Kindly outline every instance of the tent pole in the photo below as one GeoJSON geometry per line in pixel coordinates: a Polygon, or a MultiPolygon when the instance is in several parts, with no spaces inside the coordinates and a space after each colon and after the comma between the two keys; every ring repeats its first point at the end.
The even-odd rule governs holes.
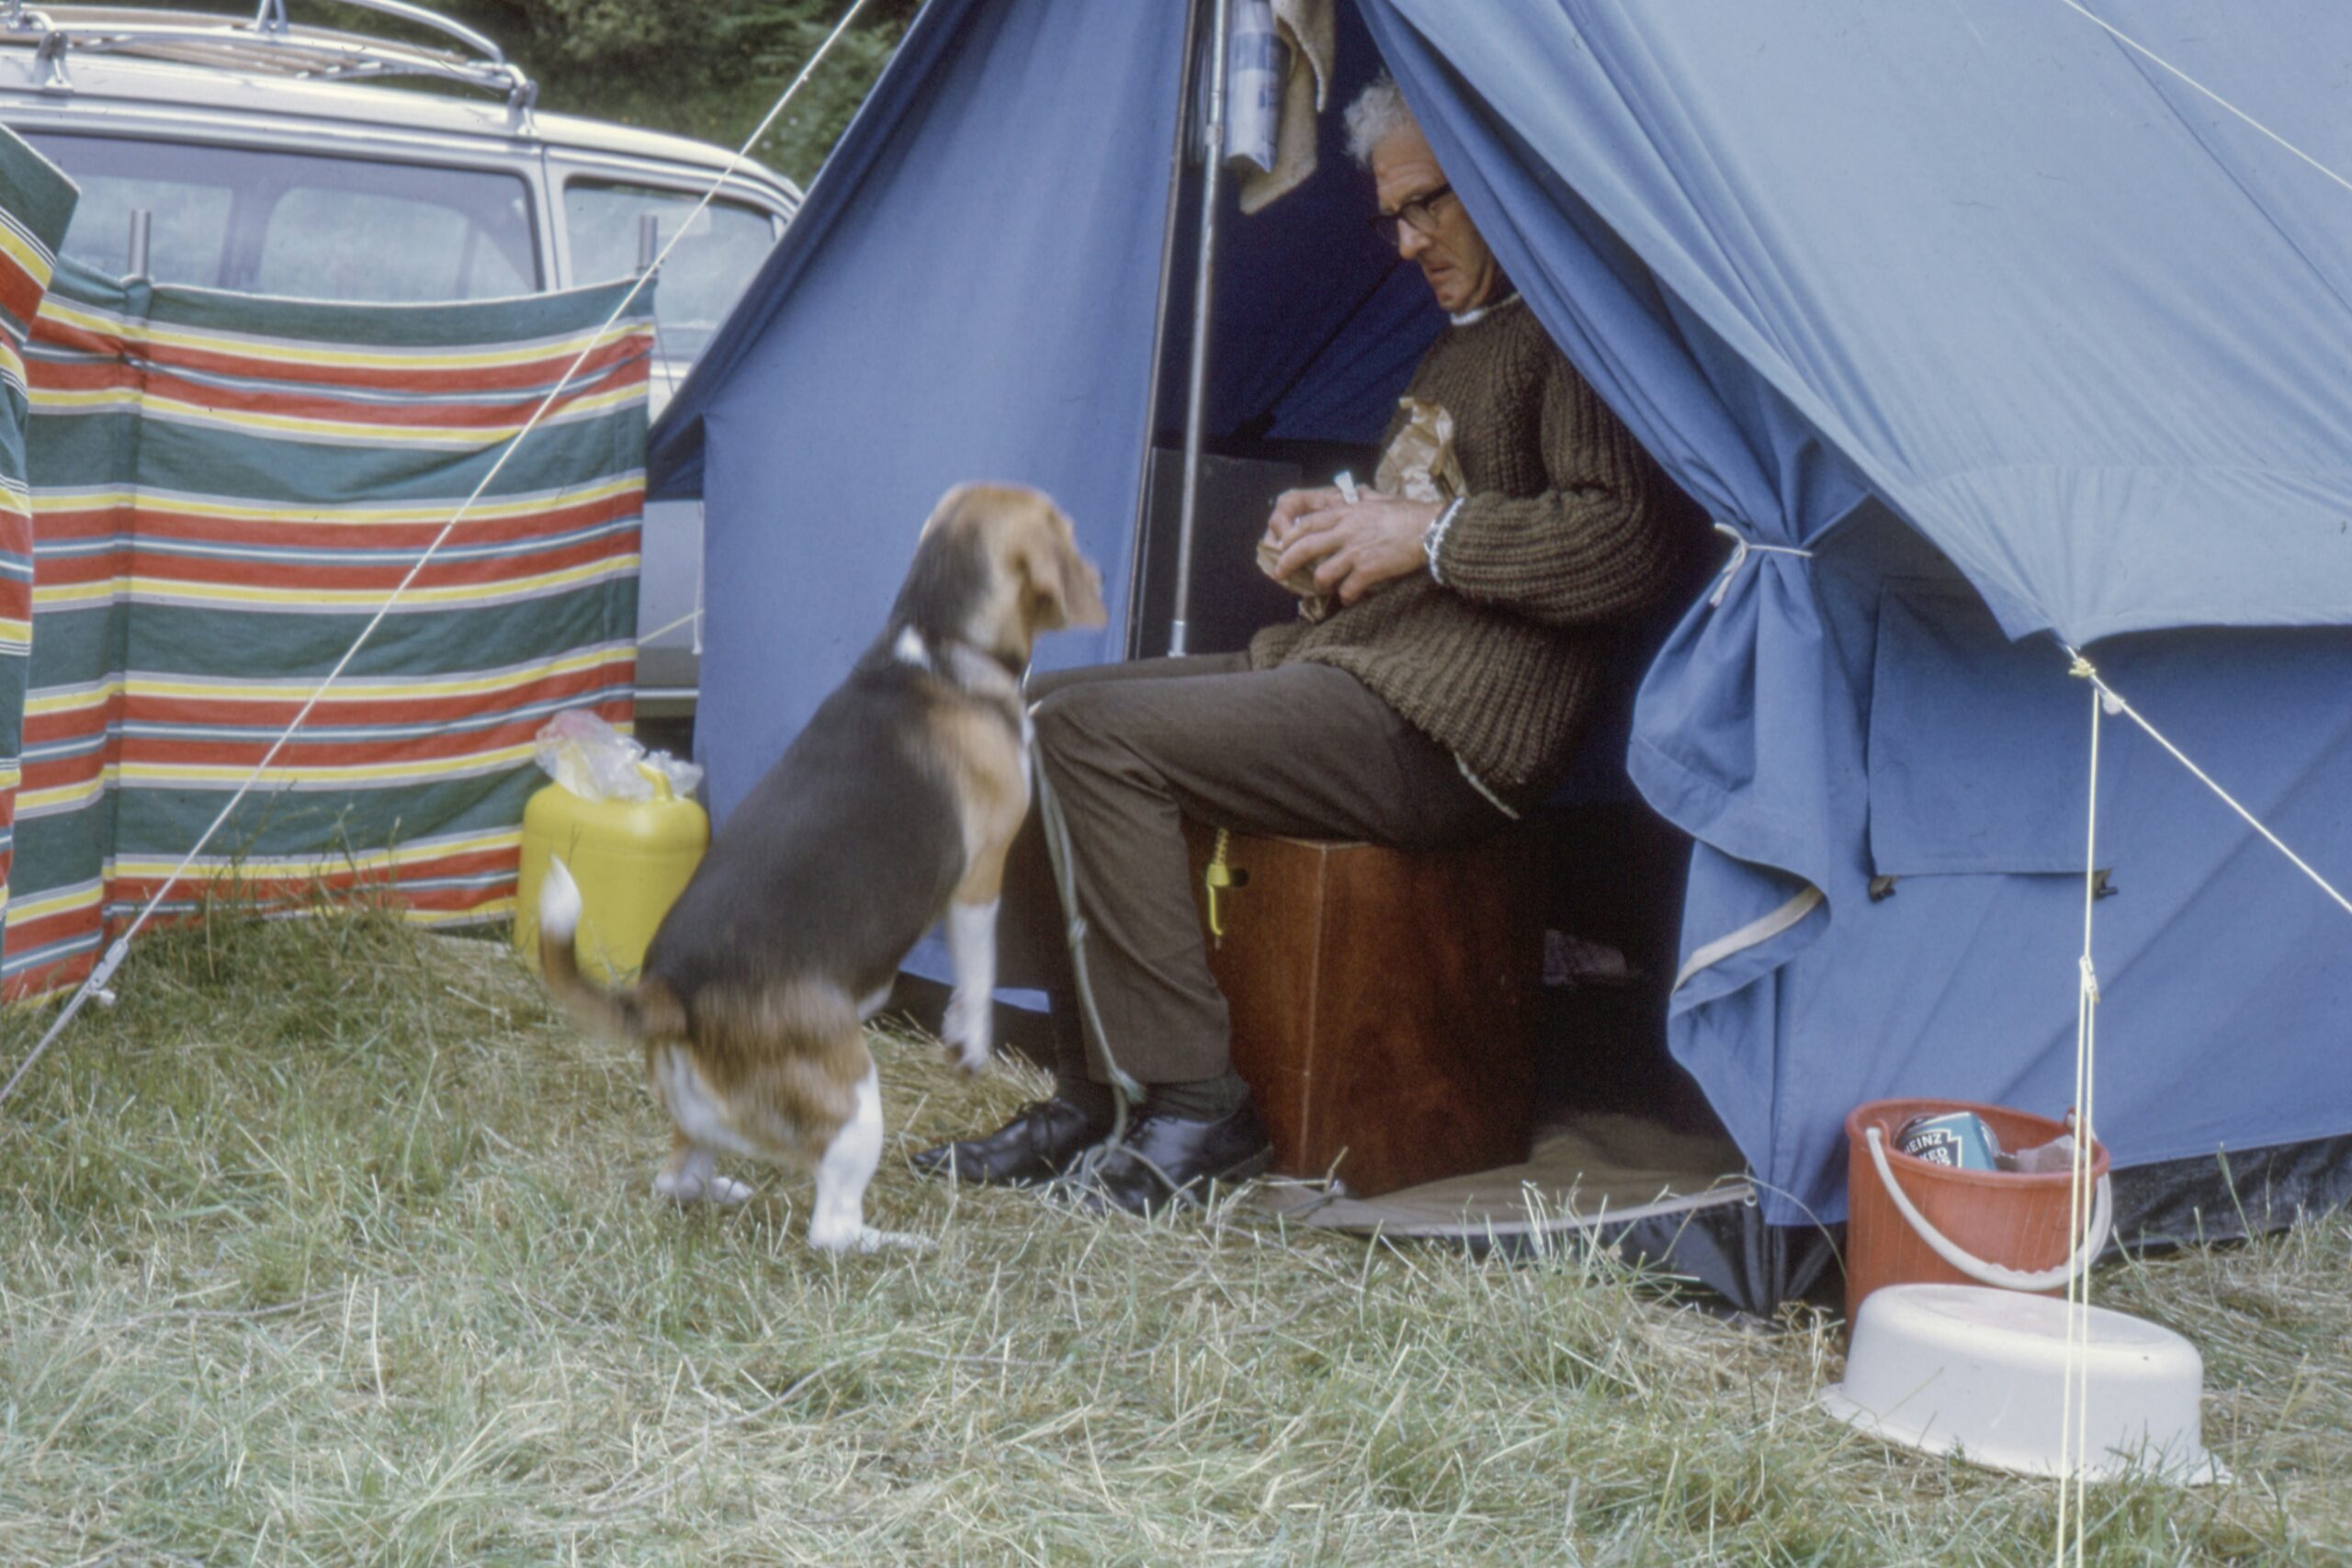
{"type": "Polygon", "coordinates": [[[1209,0],[1215,8],[1212,32],[1206,161],[1196,272],[1174,597],[1169,651],[1170,656],[1185,655],[1201,456],[1204,435],[1214,265],[1223,172],[1227,81],[1227,0],[1209,0]]]}
{"type": "Polygon", "coordinates": [[[1194,71],[1204,0],[1188,0],[1186,21],[1182,36],[1183,62],[1180,74],[1175,135],[1171,143],[1147,396],[1142,457],[1137,477],[1127,599],[1127,626],[1123,657],[1143,658],[1145,568],[1149,538],[1154,472],[1153,456],[1159,430],[1164,364],[1178,248],[1178,222],[1192,128],[1191,105],[1197,87],[1194,71]]]}

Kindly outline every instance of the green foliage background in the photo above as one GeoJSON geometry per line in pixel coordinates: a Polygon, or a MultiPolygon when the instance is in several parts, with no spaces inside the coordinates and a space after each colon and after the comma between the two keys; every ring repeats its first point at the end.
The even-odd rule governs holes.
{"type": "MultiPolygon", "coordinates": [[[[733,148],[748,134],[848,9],[852,0],[425,0],[434,8],[488,34],[540,83],[543,107],[686,134],[733,148]]],[[[857,20],[754,153],[761,161],[805,184],[814,174],[918,10],[922,0],[867,0],[857,20]]],[[[292,17],[386,35],[423,37],[390,18],[307,0],[289,0],[292,17]]]]}

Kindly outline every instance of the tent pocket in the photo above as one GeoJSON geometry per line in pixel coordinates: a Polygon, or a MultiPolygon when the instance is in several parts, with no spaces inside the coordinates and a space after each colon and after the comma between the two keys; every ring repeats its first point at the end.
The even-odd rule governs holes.
{"type": "MultiPolygon", "coordinates": [[[[1881,877],[1944,874],[2080,873],[2083,863],[2090,689],[2070,674],[2066,656],[2050,637],[2008,641],[1982,601],[1963,584],[1923,579],[1892,579],[1883,586],[1879,608],[1868,737],[1869,840],[1874,873],[1881,877]]],[[[2102,761],[2103,789],[2118,784],[2120,757],[2102,761]]]]}

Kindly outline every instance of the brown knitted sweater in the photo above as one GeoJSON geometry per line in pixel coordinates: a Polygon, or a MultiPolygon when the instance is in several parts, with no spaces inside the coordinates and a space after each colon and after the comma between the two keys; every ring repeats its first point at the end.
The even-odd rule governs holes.
{"type": "Polygon", "coordinates": [[[1408,721],[1451,750],[1487,785],[1525,799],[1547,790],[1566,772],[1622,626],[1669,592],[1699,524],[1696,511],[1560,353],[1524,302],[1514,301],[1440,334],[1415,370],[1408,394],[1451,411],[1467,495],[1442,538],[1437,572],[1393,581],[1317,623],[1295,622],[1261,629],[1250,645],[1253,669],[1310,660],[1353,672],[1408,721]]]}

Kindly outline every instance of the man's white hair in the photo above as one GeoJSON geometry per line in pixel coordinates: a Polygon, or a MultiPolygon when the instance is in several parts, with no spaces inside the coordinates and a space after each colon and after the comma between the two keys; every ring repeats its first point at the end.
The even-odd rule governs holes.
{"type": "Polygon", "coordinates": [[[1392,76],[1385,72],[1369,84],[1344,112],[1348,155],[1359,165],[1369,168],[1374,149],[1399,131],[1419,131],[1417,120],[1392,76]]]}

